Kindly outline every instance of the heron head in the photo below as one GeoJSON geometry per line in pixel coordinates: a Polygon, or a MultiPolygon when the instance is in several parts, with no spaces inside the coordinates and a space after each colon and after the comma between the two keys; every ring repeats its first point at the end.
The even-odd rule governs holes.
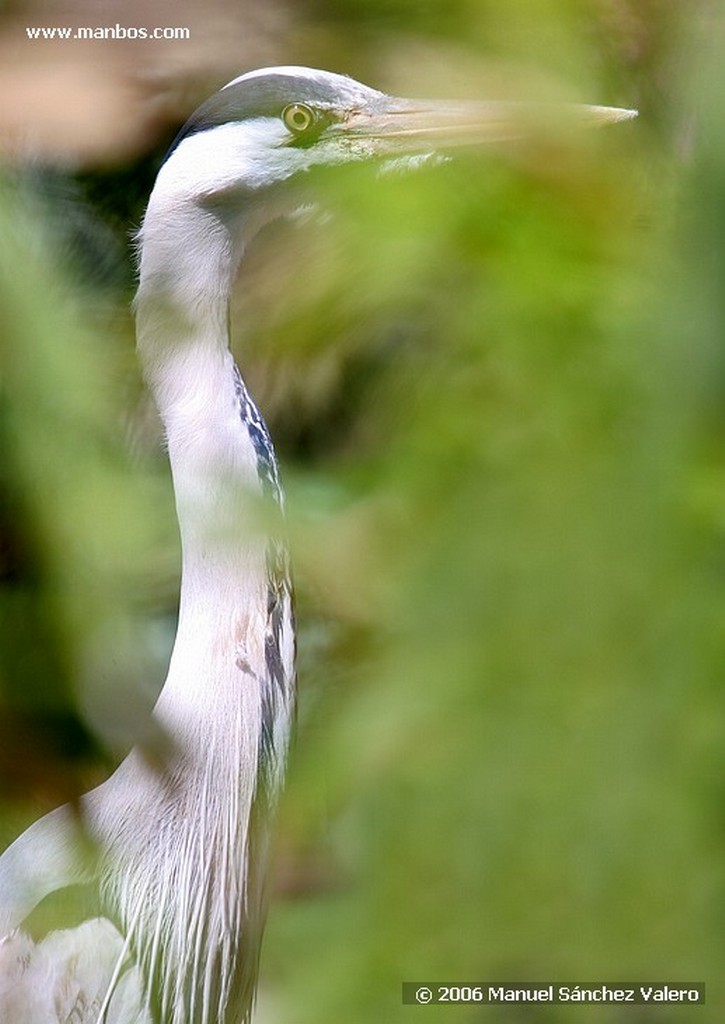
{"type": "Polygon", "coordinates": [[[195,112],[178,135],[167,156],[165,169],[198,199],[236,196],[249,198],[320,165],[333,165],[376,158],[423,154],[466,144],[506,141],[530,135],[535,122],[542,120],[604,124],[636,117],[635,111],[606,107],[571,105],[557,108],[555,114],[543,105],[505,102],[448,102],[394,98],[340,74],[300,67],[279,67],[254,71],[234,79],[195,112]]]}

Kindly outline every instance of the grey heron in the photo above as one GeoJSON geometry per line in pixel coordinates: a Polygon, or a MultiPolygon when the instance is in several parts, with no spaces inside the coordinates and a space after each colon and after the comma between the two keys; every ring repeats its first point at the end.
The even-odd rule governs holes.
{"type": "MultiPolygon", "coordinates": [[[[108,780],[81,799],[82,820],[99,853],[91,863],[79,854],[77,814],[63,806],[33,824],[0,859],[0,1005],[7,1019],[42,1020],[45,1006],[61,1007],[59,1019],[167,1024],[241,1024],[252,1012],[265,910],[265,874],[270,827],[283,778],[295,704],[294,623],[286,550],[275,526],[261,525],[256,509],[260,498],[281,509],[283,500],[272,441],[229,351],[229,296],[246,247],[263,225],[298,208],[306,175],[316,166],[427,153],[460,144],[504,140],[526,134],[533,108],[511,103],[413,101],[394,98],[344,76],[300,67],[278,67],[247,73],[229,83],[193,114],[171,147],[153,188],[139,238],[139,286],[135,304],[139,361],[165,427],[182,547],[182,578],[178,627],[169,670],[153,713],[173,743],[161,768],[135,749],[108,780]],[[104,916],[34,944],[18,927],[46,894],[80,881],[97,883],[104,916]]],[[[577,105],[566,116],[602,124],[629,118],[634,111],[577,105]]]]}

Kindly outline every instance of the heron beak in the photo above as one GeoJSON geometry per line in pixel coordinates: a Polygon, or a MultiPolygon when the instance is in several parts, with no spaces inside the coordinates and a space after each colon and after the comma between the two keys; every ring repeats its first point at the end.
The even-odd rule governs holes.
{"type": "Polygon", "coordinates": [[[493,101],[487,102],[451,102],[406,100],[386,97],[373,106],[349,114],[342,126],[346,134],[371,141],[384,153],[397,152],[406,153],[476,144],[505,142],[540,137],[572,128],[610,124],[635,118],[638,111],[604,106],[493,101]]]}

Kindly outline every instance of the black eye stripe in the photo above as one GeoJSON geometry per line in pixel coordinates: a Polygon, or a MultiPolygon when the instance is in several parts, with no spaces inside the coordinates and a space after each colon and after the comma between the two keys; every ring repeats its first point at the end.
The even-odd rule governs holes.
{"type": "Polygon", "coordinates": [[[170,157],[182,140],[220,125],[267,117],[279,119],[286,108],[293,106],[307,107],[313,112],[314,120],[308,129],[293,131],[287,145],[304,147],[313,144],[325,128],[338,119],[330,110],[331,100],[336,99],[324,85],[313,80],[298,79],[288,75],[271,74],[266,76],[229,85],[211,97],[196,110],[177,134],[165,156],[164,161],[170,157]]]}

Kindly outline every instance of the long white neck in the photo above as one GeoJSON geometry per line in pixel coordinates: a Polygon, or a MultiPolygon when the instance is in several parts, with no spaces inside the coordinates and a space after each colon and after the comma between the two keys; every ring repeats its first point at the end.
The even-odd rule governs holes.
{"type": "Polygon", "coordinates": [[[103,818],[107,835],[121,837],[108,885],[109,898],[123,921],[158,1003],[160,1018],[172,1024],[232,1024],[246,1017],[251,1000],[264,913],[261,892],[265,840],[253,823],[253,808],[267,778],[283,761],[291,711],[293,676],[291,656],[285,659],[285,687],[279,698],[270,671],[270,539],[259,512],[264,473],[260,466],[260,431],[267,442],[267,434],[236,370],[228,345],[228,299],[245,237],[241,222],[228,223],[190,198],[179,198],[156,186],[143,226],[139,292],[136,301],[139,356],[165,428],[182,543],[182,579],[179,622],[168,675],[154,711],[172,741],[173,753],[166,778],[155,773],[134,754],[111,787],[103,818]],[[134,788],[146,793],[132,836],[124,826],[129,777],[134,788]],[[165,894],[159,907],[149,897],[150,892],[165,894]]]}
{"type": "Polygon", "coordinates": [[[200,687],[210,688],[209,679],[221,686],[238,659],[250,659],[240,649],[254,633],[247,625],[250,609],[266,606],[265,541],[260,535],[257,502],[261,491],[258,453],[240,409],[240,384],[228,346],[228,299],[244,242],[244,232],[238,220],[230,224],[192,201],[180,203],[162,191],[153,193],[143,227],[143,244],[137,307],[137,334],[140,359],[164,425],[173,478],[182,547],[182,583],[179,626],[170,672],[157,710],[164,717],[176,717],[169,724],[178,728],[188,712],[198,722],[201,711],[217,717],[225,713],[223,694],[199,693],[200,687]]]}
{"type": "Polygon", "coordinates": [[[136,302],[138,351],[144,373],[153,393],[170,442],[177,437],[193,443],[195,425],[215,407],[207,401],[218,381],[211,381],[208,371],[214,367],[221,373],[228,362],[228,311],[230,291],[245,242],[241,218],[228,222],[211,209],[206,209],[189,197],[179,197],[157,185],[149,202],[141,234],[140,282],[136,302]]]}

